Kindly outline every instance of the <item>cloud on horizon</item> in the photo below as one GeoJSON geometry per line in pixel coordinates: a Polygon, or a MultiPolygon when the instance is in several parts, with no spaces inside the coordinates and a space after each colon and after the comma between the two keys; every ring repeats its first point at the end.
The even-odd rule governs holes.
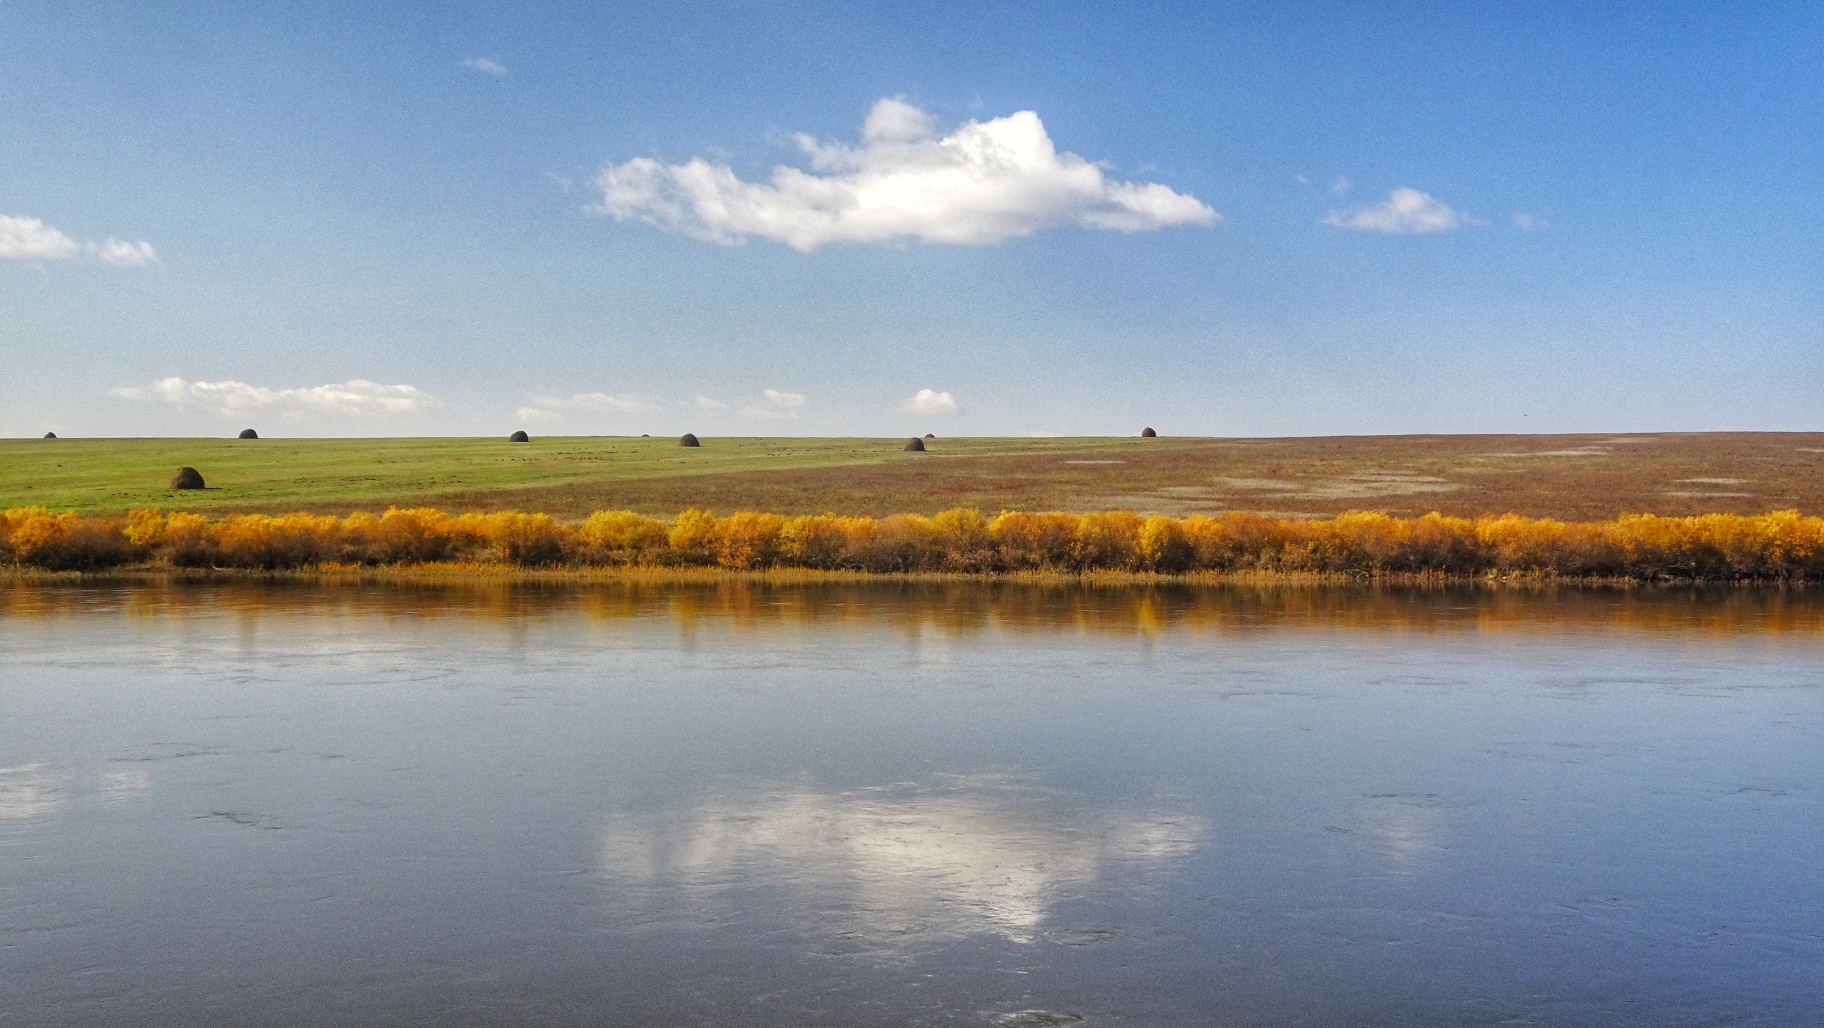
{"type": "Polygon", "coordinates": [[[931,416],[957,413],[959,405],[948,391],[941,392],[926,388],[920,390],[905,402],[903,409],[917,414],[931,416]]]}
{"type": "Polygon", "coordinates": [[[90,260],[116,266],[139,266],[157,262],[156,254],[151,244],[143,240],[129,241],[109,238],[100,243],[75,240],[63,232],[37,218],[0,215],[0,259],[28,261],[65,261],[90,260]]]}
{"type": "Polygon", "coordinates": [[[519,408],[515,413],[520,420],[549,422],[561,419],[564,411],[623,414],[643,414],[659,412],[660,405],[647,398],[633,394],[611,395],[599,392],[573,394],[569,397],[542,395],[534,397],[532,406],[519,408]]]}
{"type": "Polygon", "coordinates": [[[621,220],[638,220],[700,239],[732,245],[758,235],[807,253],[830,243],[873,243],[915,238],[931,244],[987,245],[1067,224],[1131,233],[1179,225],[1213,226],[1221,216],[1197,199],[1159,184],[1111,181],[1101,168],[1070,152],[1058,152],[1036,113],[1026,110],[985,122],[970,121],[940,139],[930,114],[900,99],[878,100],[863,123],[859,146],[819,141],[803,133],[794,137],[812,170],[776,166],[768,183],[742,182],[730,167],[697,158],[677,166],[642,157],[605,167],[595,180],[602,199],[589,210],[621,220]]]}
{"type": "Polygon", "coordinates": [[[806,395],[766,388],[758,401],[740,409],[737,413],[747,417],[774,418],[796,418],[806,403],[806,395]]]}
{"type": "Polygon", "coordinates": [[[194,382],[173,376],[155,381],[147,388],[128,387],[110,390],[112,396],[126,399],[160,401],[225,416],[241,413],[272,411],[290,419],[310,414],[332,414],[377,417],[420,413],[441,407],[442,403],[411,385],[386,385],[360,379],[314,387],[277,390],[236,381],[194,382]]]}
{"type": "Polygon", "coordinates": [[[1426,234],[1457,230],[1468,222],[1463,215],[1425,193],[1414,189],[1401,187],[1393,190],[1382,204],[1344,212],[1332,211],[1323,219],[1323,224],[1334,227],[1394,234],[1426,234]]]}

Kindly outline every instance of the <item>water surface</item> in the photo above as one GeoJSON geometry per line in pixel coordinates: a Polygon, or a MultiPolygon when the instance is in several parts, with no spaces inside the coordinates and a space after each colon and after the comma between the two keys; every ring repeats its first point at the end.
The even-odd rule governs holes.
{"type": "Polygon", "coordinates": [[[1815,1025],[1824,1019],[1824,603],[1802,592],[790,584],[660,585],[430,585],[5,587],[0,603],[0,1025],[234,1024],[257,1025],[1815,1025]]]}

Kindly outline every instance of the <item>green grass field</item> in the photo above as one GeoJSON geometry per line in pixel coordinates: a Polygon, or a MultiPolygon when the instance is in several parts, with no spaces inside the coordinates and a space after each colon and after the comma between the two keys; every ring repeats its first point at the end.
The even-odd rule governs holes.
{"type": "Polygon", "coordinates": [[[1777,508],[1824,513],[1824,433],[1706,433],[1620,436],[1444,436],[1223,439],[1184,438],[938,439],[925,454],[902,452],[903,439],[706,438],[698,449],[680,448],[672,438],[549,437],[522,444],[471,438],[296,439],[80,439],[0,441],[0,507],[36,505],[98,513],[148,506],[210,513],[308,511],[334,513],[431,504],[451,511],[521,509],[577,518],[595,509],[631,509],[668,516],[688,506],[800,513],[931,513],[945,508],[1090,510],[1117,507],[1179,515],[1239,509],[1289,515],[1330,515],[1348,509],[1374,509],[1405,516],[1435,510],[1464,516],[1511,511],[1538,517],[1594,519],[1625,513],[1760,513],[1777,508]],[[209,485],[204,491],[170,492],[167,484],[178,466],[197,467],[209,485]]]}

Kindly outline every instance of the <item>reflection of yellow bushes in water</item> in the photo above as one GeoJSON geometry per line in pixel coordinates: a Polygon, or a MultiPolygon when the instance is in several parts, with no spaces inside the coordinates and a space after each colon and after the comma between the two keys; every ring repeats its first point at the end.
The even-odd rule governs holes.
{"type": "Polygon", "coordinates": [[[1598,630],[1669,634],[1685,639],[1755,637],[1824,646],[1824,599],[1808,586],[1727,586],[1552,583],[1540,581],[1378,583],[1230,578],[1199,581],[1172,579],[867,579],[817,575],[641,574],[603,579],[554,573],[491,577],[366,573],[356,569],[276,579],[203,577],[188,582],[182,572],[144,580],[69,588],[0,581],[0,622],[51,619],[93,613],[142,620],[199,616],[255,621],[392,618],[470,625],[666,624],[681,632],[812,630],[839,627],[915,636],[965,636],[978,633],[1164,636],[1173,633],[1258,637],[1263,631],[1465,633],[1524,636],[1598,630]]]}
{"type": "Polygon", "coordinates": [[[718,568],[744,570],[791,568],[888,573],[943,572],[1277,572],[1361,575],[1528,575],[1580,577],[1797,580],[1824,576],[1824,519],[1786,511],[1762,515],[1624,516],[1612,521],[1573,523],[1506,515],[1466,519],[1430,515],[1406,519],[1355,511],[1329,519],[1286,519],[1243,513],[1175,518],[1118,511],[1077,514],[952,510],[930,517],[785,516],[748,510],[721,517],[691,508],[669,523],[627,511],[599,511],[578,524],[563,524],[546,515],[510,512],[453,516],[433,509],[390,510],[382,515],[234,515],[211,521],[194,514],[138,509],[122,520],[22,507],[0,514],[0,560],[27,567],[85,570],[142,562],[173,567],[276,569],[354,565],[411,565],[452,561],[538,567],[718,568]]]}

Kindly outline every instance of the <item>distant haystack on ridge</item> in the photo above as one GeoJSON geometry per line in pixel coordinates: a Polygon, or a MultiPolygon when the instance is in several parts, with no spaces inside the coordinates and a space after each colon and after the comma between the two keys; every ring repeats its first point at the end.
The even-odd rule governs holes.
{"type": "Polygon", "coordinates": [[[910,439],[903,448],[904,451],[913,452],[925,452],[926,448],[922,439],[915,437],[910,439]]]}
{"type": "Polygon", "coordinates": [[[687,432],[679,438],[679,445],[682,447],[699,447],[700,443],[697,437],[693,434],[687,432]]]}
{"type": "Polygon", "coordinates": [[[935,435],[931,433],[926,433],[923,437],[923,439],[928,440],[935,440],[935,435]]]}
{"type": "Polygon", "coordinates": [[[56,433],[52,432],[46,432],[43,437],[45,439],[53,440],[57,439],[56,433]]]}
{"type": "Polygon", "coordinates": [[[253,428],[248,428],[243,430],[239,433],[238,438],[244,440],[255,440],[259,438],[257,433],[253,428]]]}
{"type": "Polygon", "coordinates": [[[180,468],[171,481],[170,486],[171,490],[200,490],[205,488],[205,483],[203,478],[197,470],[191,467],[186,466],[180,468]]]}
{"type": "Polygon", "coordinates": [[[1141,433],[1141,437],[1146,438],[1157,438],[1157,433],[1152,427],[1145,427],[1141,433]]]}
{"type": "Polygon", "coordinates": [[[529,442],[529,435],[523,430],[517,430],[509,437],[509,441],[518,443],[529,442]]]}

